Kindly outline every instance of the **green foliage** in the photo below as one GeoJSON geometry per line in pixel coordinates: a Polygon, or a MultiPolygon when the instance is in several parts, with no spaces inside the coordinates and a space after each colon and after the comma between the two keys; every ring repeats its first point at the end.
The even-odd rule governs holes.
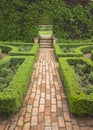
{"type": "MultiPolygon", "coordinates": [[[[6,85],[5,83],[3,87],[1,83],[0,84],[0,89],[4,91],[0,92],[0,104],[3,104],[1,105],[0,106],[0,113],[8,114],[13,113],[17,111],[21,105],[23,98],[24,95],[29,82],[30,77],[32,73],[35,57],[20,57],[22,58],[18,57],[12,58],[14,57],[10,58],[7,58],[3,59],[5,65],[6,64],[7,66],[6,61],[8,61],[12,63],[19,63],[21,61],[25,61],[20,65],[17,64],[16,72],[15,75],[13,75],[10,73],[8,73],[8,77],[7,75],[6,79],[3,79],[3,77],[0,77],[0,81],[2,82],[6,80],[7,83],[8,81],[8,85],[6,88],[5,85],[6,85]],[[17,62],[12,62],[15,61],[17,62]]],[[[5,75],[6,73],[6,71],[11,71],[4,68],[3,72],[4,72],[5,75]]],[[[11,66],[12,71],[14,71],[14,66],[11,65],[10,68],[11,66]]],[[[0,61],[0,68],[2,68],[1,65],[3,65],[0,61]]]]}
{"type": "Polygon", "coordinates": [[[5,67],[1,68],[0,73],[0,83],[1,87],[0,85],[0,91],[3,91],[4,88],[8,87],[9,83],[12,79],[15,73],[22,62],[20,61],[22,60],[18,60],[18,58],[16,62],[12,62],[8,65],[10,66],[3,66],[5,67]],[[16,64],[15,65],[15,63],[16,63],[16,64]]]}
{"type": "Polygon", "coordinates": [[[83,39],[81,38],[86,39],[92,37],[93,33],[93,23],[92,25],[93,18],[91,13],[90,15],[90,10],[93,9],[93,6],[91,6],[92,4],[85,6],[87,7],[83,7],[83,6],[78,4],[78,5],[72,7],[68,7],[62,0],[60,3],[60,5],[56,6],[56,10],[54,10],[54,33],[58,38],[71,39],[80,39],[78,38],[83,39]]]}
{"type": "MultiPolygon", "coordinates": [[[[35,59],[38,52],[39,46],[38,44],[24,43],[16,43],[6,42],[2,42],[2,45],[0,42],[0,46],[1,50],[5,51],[9,53],[9,55],[15,55],[13,56],[8,56],[0,60],[0,105],[0,115],[1,113],[5,114],[9,114],[17,112],[21,106],[23,98],[25,94],[29,81],[31,75],[33,70],[34,64],[35,59]],[[20,48],[20,46],[27,46],[31,47],[31,50],[28,52],[23,52],[25,51],[18,52],[18,48],[20,48]],[[23,55],[25,56],[22,56],[23,55]]],[[[28,50],[29,48],[27,47],[26,49],[28,50]]],[[[22,49],[23,51],[23,48],[22,49]]]]}
{"type": "Polygon", "coordinates": [[[43,24],[46,23],[52,23],[53,25],[53,31],[55,36],[59,38],[70,39],[74,39],[83,38],[83,39],[90,38],[92,35],[93,37],[93,25],[92,23],[93,19],[92,15],[93,17],[93,4],[90,2],[87,6],[83,6],[79,4],[76,5],[72,7],[68,6],[63,0],[49,0],[29,1],[21,0],[23,1],[18,0],[14,1],[8,1],[4,0],[6,1],[1,1],[0,6],[1,11],[0,12],[0,40],[3,41],[24,41],[29,42],[33,41],[33,38],[38,35],[38,25],[42,20],[40,19],[43,19],[43,24]],[[49,18],[48,21],[44,18],[49,18]]]}
{"type": "Polygon", "coordinates": [[[92,91],[91,93],[89,93],[92,89],[93,91],[93,88],[92,87],[88,88],[88,91],[86,91],[90,94],[86,94],[83,90],[82,92],[82,88],[79,82],[78,81],[77,75],[75,74],[73,69],[70,65],[69,62],[71,63],[75,62],[73,63],[82,62],[80,63],[84,62],[90,67],[88,68],[93,68],[93,64],[91,60],[84,58],[59,58],[59,67],[60,73],[64,84],[64,88],[65,87],[68,99],[71,112],[78,115],[84,115],[93,113],[93,95],[92,91]]]}
{"type": "Polygon", "coordinates": [[[93,82],[93,71],[90,71],[89,78],[88,76],[89,81],[93,82]]]}
{"type": "Polygon", "coordinates": [[[35,43],[36,44],[28,43],[18,43],[6,42],[4,43],[3,41],[1,45],[0,43],[0,48],[1,48],[3,52],[7,52],[8,54],[13,56],[16,55],[30,56],[33,55],[31,56],[36,56],[38,52],[39,46],[39,45],[35,43]]]}
{"type": "Polygon", "coordinates": [[[23,52],[29,52],[31,50],[31,46],[26,45],[26,46],[21,45],[20,47],[19,45],[18,51],[23,52]]]}
{"type": "MultiPolygon", "coordinates": [[[[64,50],[62,52],[62,47],[64,49],[64,47],[67,48],[72,48],[77,46],[79,45],[71,44],[64,45],[66,44],[63,45],[59,44],[55,44],[54,47],[55,53],[57,58],[60,57],[79,57],[83,55],[80,51],[76,51],[72,51],[74,49],[71,50],[69,50],[73,52],[66,52],[68,53],[64,52],[63,53],[64,50]]],[[[67,49],[64,51],[68,51],[67,49]]]]}
{"type": "Polygon", "coordinates": [[[85,93],[89,95],[89,94],[93,93],[93,86],[92,85],[88,85],[87,87],[82,88],[82,89],[84,92],[85,93]]]}
{"type": "Polygon", "coordinates": [[[75,66],[76,72],[78,72],[81,76],[85,71],[86,73],[87,68],[86,64],[83,64],[79,63],[81,64],[76,64],[76,68],[75,66]]]}

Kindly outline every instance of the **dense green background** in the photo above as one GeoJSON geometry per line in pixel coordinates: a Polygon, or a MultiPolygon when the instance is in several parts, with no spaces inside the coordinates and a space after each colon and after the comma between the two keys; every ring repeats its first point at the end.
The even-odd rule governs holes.
{"type": "Polygon", "coordinates": [[[65,3],[64,0],[32,0],[8,0],[4,0],[0,2],[0,41],[18,41],[33,42],[33,38],[38,35],[38,24],[42,23],[41,19],[43,19],[43,17],[47,17],[51,18],[52,22],[53,24],[53,31],[55,36],[59,38],[70,39],[84,39],[91,38],[93,35],[93,4],[92,2],[86,5],[75,4],[74,6],[65,3]]]}

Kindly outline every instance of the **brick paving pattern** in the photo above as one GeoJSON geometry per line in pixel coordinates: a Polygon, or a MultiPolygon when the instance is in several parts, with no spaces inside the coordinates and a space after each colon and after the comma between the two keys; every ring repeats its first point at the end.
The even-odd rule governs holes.
{"type": "Polygon", "coordinates": [[[23,102],[21,109],[14,115],[10,117],[4,119],[0,118],[0,130],[93,130],[93,117],[77,117],[73,115],[69,112],[69,106],[68,108],[67,98],[65,93],[64,88],[60,79],[59,73],[58,70],[58,63],[55,58],[53,49],[40,49],[37,60],[35,64],[35,66],[28,89],[23,102]]]}

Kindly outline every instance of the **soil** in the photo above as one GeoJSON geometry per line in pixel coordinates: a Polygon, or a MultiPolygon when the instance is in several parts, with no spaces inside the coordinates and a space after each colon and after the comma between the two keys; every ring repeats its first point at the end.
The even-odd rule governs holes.
{"type": "Polygon", "coordinates": [[[5,53],[5,52],[1,54],[1,58],[3,58],[9,55],[7,54],[9,53],[5,53]]]}
{"type": "Polygon", "coordinates": [[[91,53],[88,53],[83,55],[85,56],[83,57],[91,59],[91,53]]]}

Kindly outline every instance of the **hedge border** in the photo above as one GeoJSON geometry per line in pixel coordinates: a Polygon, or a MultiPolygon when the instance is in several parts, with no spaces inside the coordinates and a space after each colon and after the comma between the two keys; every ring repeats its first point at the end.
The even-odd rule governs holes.
{"type": "Polygon", "coordinates": [[[9,54],[9,55],[13,56],[17,55],[18,56],[36,56],[38,52],[39,48],[39,45],[37,43],[31,44],[30,43],[24,44],[26,43],[22,44],[18,43],[18,44],[15,43],[4,43],[4,45],[0,43],[0,47],[4,50],[6,50],[9,54]],[[19,46],[20,45],[33,45],[30,51],[28,52],[18,52],[18,50],[17,46],[19,46]],[[15,45],[15,44],[16,44],[16,48],[15,45]]]}
{"type": "Polygon", "coordinates": [[[20,107],[24,96],[29,82],[30,76],[31,76],[34,65],[35,58],[34,56],[26,57],[21,56],[23,57],[13,56],[15,57],[8,56],[10,57],[7,57],[1,60],[0,62],[0,66],[10,62],[10,60],[15,59],[24,59],[24,61],[20,66],[14,76],[12,80],[7,88],[5,88],[3,92],[0,92],[0,113],[8,114],[13,113],[15,113],[20,107]]]}
{"type": "Polygon", "coordinates": [[[82,55],[81,51],[80,53],[62,53],[60,47],[60,45],[59,44],[55,44],[54,47],[54,49],[57,59],[60,57],[78,57],[82,56],[82,55]]]}
{"type": "Polygon", "coordinates": [[[86,51],[86,47],[87,49],[89,46],[90,50],[92,45],[93,45],[93,43],[88,44],[90,43],[83,43],[81,44],[56,44],[54,45],[54,49],[57,59],[59,58],[57,57],[80,57],[84,55],[82,54],[86,51]],[[73,53],[62,53],[61,51],[61,47],[66,47],[64,46],[69,47],[76,47],[74,51],[76,52],[73,53]],[[84,48],[85,48],[85,49],[84,50],[84,48]]]}
{"type": "Polygon", "coordinates": [[[81,85],[79,84],[75,73],[74,72],[73,68],[69,65],[68,61],[74,60],[77,61],[77,60],[81,62],[82,61],[86,63],[89,67],[93,67],[93,63],[90,59],[74,57],[73,58],[67,57],[69,58],[65,57],[67,58],[59,58],[59,68],[60,74],[64,84],[64,86],[66,90],[67,95],[70,108],[71,112],[77,115],[84,115],[88,114],[93,113],[93,93],[89,94],[91,95],[86,95],[81,89],[81,85]]]}

